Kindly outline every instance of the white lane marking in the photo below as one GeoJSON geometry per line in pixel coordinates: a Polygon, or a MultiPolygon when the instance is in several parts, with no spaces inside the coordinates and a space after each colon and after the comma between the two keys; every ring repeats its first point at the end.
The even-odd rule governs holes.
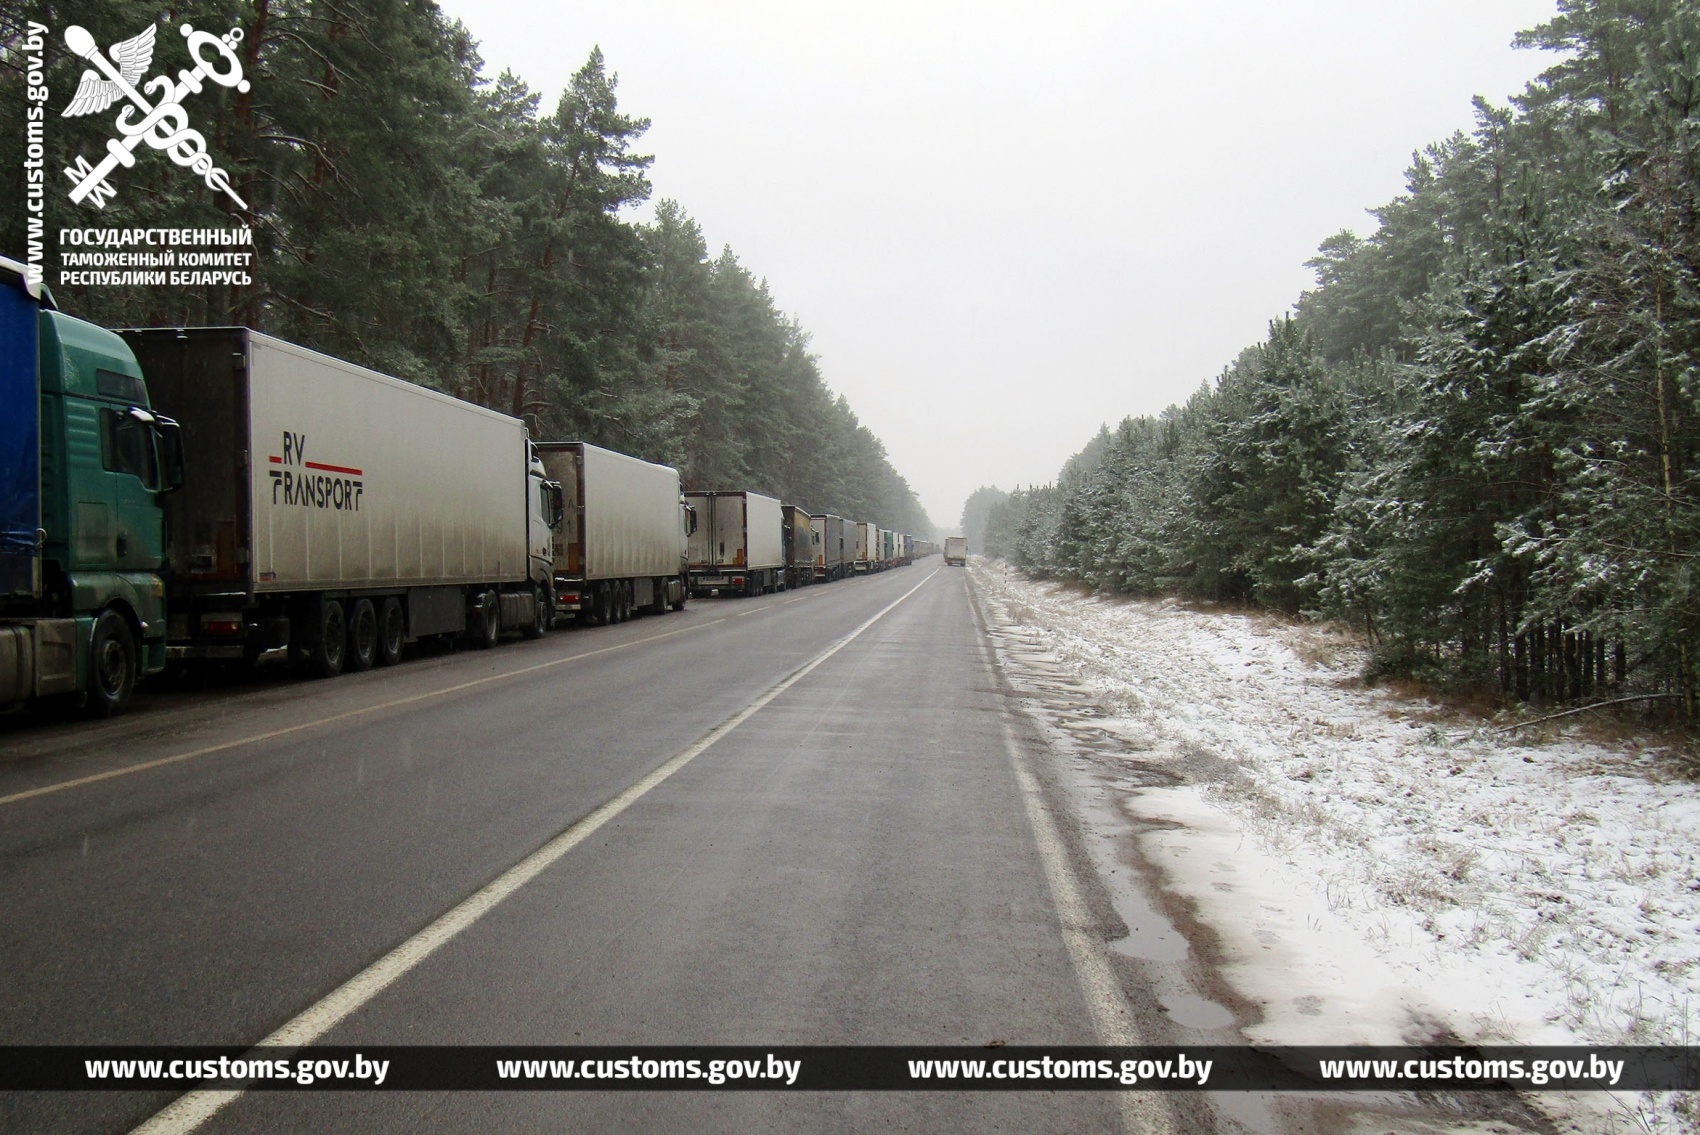
{"type": "Polygon", "coordinates": [[[50,784],[0,797],[1,806],[117,777],[124,776],[286,736],[317,727],[393,708],[417,703],[596,656],[688,633],[727,621],[725,617],[646,637],[610,645],[425,692],[375,704],[282,728],[74,779],[50,784]]]}
{"type": "MultiPolygon", "coordinates": [[[[263,1048],[298,1048],[312,1043],[469,927],[583,841],[824,663],[927,583],[931,573],[904,594],[677,755],[562,832],[506,872],[257,1044],[263,1048]]],[[[186,1135],[244,1093],[243,1089],[199,1089],[182,1096],[133,1131],[131,1135],[186,1135]]]]}
{"type": "MultiPolygon", "coordinates": [[[[1007,709],[1001,716],[1006,753],[1016,778],[1059,919],[1062,936],[1100,1042],[1107,1046],[1134,1047],[1144,1044],[1135,1018],[1103,950],[1103,941],[1071,867],[1065,843],[1038,780],[1023,763],[1007,709]]],[[[1126,1090],[1116,1092],[1124,1130],[1133,1135],[1163,1135],[1173,1131],[1171,1114],[1157,1092],[1126,1090]]],[[[983,613],[977,622],[982,656],[989,669],[997,669],[984,633],[983,613]]]]}
{"type": "MultiPolygon", "coordinates": [[[[1100,1043],[1118,1047],[1134,1047],[1143,1044],[1140,1031],[1116,977],[1103,954],[1102,941],[1070,867],[1064,841],[1046,805],[1042,788],[1021,762],[1014,733],[1006,716],[1003,722],[1006,751],[1017,780],[1059,918],[1061,932],[1100,1043]]],[[[1173,1130],[1169,1111],[1157,1092],[1125,1090],[1116,1093],[1124,1130],[1131,1135],[1165,1135],[1173,1130]]]]}

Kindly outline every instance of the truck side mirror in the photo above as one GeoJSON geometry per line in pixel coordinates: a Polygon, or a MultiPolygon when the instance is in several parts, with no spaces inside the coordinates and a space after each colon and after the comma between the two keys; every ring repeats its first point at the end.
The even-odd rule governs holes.
{"type": "Polygon", "coordinates": [[[185,480],[185,458],[180,424],[172,419],[156,415],[154,420],[161,470],[160,492],[173,492],[180,488],[185,480]]]}
{"type": "Polygon", "coordinates": [[[549,509],[549,527],[553,530],[559,529],[564,521],[564,490],[560,482],[554,481],[544,482],[549,509]]]}
{"type": "Polygon", "coordinates": [[[696,534],[698,527],[698,515],[697,510],[694,506],[684,505],[683,508],[686,514],[686,532],[687,536],[696,534]]]}

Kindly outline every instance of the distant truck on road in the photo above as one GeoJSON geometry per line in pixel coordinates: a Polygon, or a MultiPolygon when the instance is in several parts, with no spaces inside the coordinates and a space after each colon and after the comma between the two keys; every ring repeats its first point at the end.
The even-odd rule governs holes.
{"type": "Polygon", "coordinates": [[[851,559],[851,572],[858,574],[865,574],[879,569],[879,530],[877,524],[870,522],[855,522],[852,526],[853,532],[846,534],[846,554],[850,555],[853,534],[854,553],[851,559]]]}
{"type": "Polygon", "coordinates": [[[944,563],[948,566],[965,566],[967,557],[967,541],[965,537],[947,537],[944,544],[944,563]]]}
{"type": "Polygon", "coordinates": [[[841,579],[848,571],[848,563],[851,557],[846,548],[847,523],[842,517],[832,514],[815,514],[810,517],[815,545],[814,574],[817,581],[827,581],[841,579]]]}
{"type": "Polygon", "coordinates": [[[685,494],[686,502],[697,510],[697,528],[688,541],[688,569],[691,594],[704,595],[717,590],[756,595],[776,590],[782,583],[785,560],[781,502],[774,498],[748,491],[693,491],[685,494]]]}
{"type": "Polygon", "coordinates": [[[790,588],[808,585],[814,581],[815,540],[811,516],[805,509],[792,505],[783,505],[783,529],[786,565],[784,576],[784,586],[790,588]]]}
{"type": "Polygon", "coordinates": [[[677,470],[581,442],[537,442],[536,446],[548,476],[560,485],[565,504],[562,519],[553,534],[553,611],[576,616],[592,626],[624,621],[636,612],[660,613],[684,608],[688,592],[687,541],[697,516],[682,500],[677,470]]]}

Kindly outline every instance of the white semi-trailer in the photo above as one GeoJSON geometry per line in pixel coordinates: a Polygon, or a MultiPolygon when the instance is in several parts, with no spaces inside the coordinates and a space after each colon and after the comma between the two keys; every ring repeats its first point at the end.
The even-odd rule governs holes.
{"type": "Polygon", "coordinates": [[[967,557],[967,541],[965,537],[946,537],[944,548],[944,563],[948,566],[965,566],[967,557]]]}
{"type": "Polygon", "coordinates": [[[849,557],[846,551],[846,520],[834,514],[814,514],[811,518],[815,547],[814,573],[817,581],[839,579],[847,572],[849,557]]]}
{"type": "Polygon", "coordinates": [[[165,499],[167,654],[176,659],[252,659],[286,646],[322,677],[398,661],[406,643],[429,636],[455,635],[489,647],[508,629],[536,638],[548,624],[547,594],[552,578],[550,526],[560,514],[560,490],[547,478],[519,420],[241,327],[122,331],[139,362],[157,411],[181,422],[186,475],[181,490],[165,499]]]}
{"type": "Polygon", "coordinates": [[[561,485],[565,502],[563,519],[553,532],[554,608],[558,614],[574,613],[587,624],[624,621],[637,611],[659,614],[684,607],[687,595],[686,544],[695,516],[681,500],[679,474],[675,469],[581,442],[540,442],[535,444],[549,477],[561,485]]]}
{"type": "Polygon", "coordinates": [[[686,492],[686,501],[697,510],[697,530],[689,537],[688,552],[690,592],[701,596],[714,591],[736,591],[749,596],[776,590],[782,583],[785,560],[782,507],[778,499],[747,491],[686,492]]]}
{"type": "MultiPolygon", "coordinates": [[[[878,569],[879,531],[877,524],[870,522],[857,522],[853,524],[854,534],[854,556],[850,569],[855,573],[868,573],[878,569]]],[[[851,538],[847,534],[846,545],[848,551],[851,538]]]]}

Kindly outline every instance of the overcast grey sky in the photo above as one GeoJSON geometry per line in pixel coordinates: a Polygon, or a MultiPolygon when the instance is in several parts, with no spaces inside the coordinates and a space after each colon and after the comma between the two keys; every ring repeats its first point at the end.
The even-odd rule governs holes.
{"type": "Polygon", "coordinates": [[[1367,210],[1399,194],[1412,151],[1471,125],[1473,94],[1502,103],[1553,60],[1509,47],[1514,33],[1551,17],[1554,0],[1209,0],[1051,5],[979,2],[537,4],[528,0],[438,0],[479,40],[489,76],[509,68],[542,94],[546,111],[596,44],[618,77],[622,110],[654,120],[645,141],[657,200],[674,197],[701,225],[713,253],[727,244],[811,334],[826,379],[881,439],[941,530],[953,528],[972,489],[1044,482],[1105,423],[1164,409],[1215,376],[1313,281],[1303,262],[1338,229],[1373,230],[1367,210]]]}

